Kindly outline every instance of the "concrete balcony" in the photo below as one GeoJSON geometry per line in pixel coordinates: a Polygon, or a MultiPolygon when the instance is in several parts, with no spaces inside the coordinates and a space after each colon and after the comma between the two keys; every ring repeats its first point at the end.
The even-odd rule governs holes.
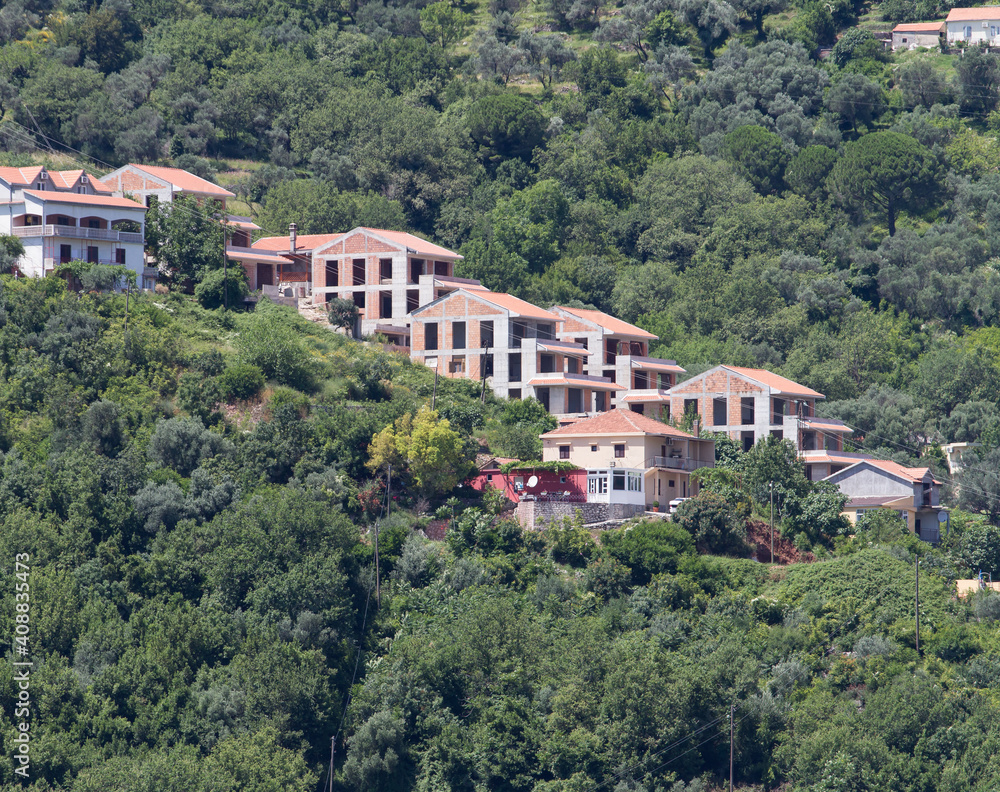
{"type": "Polygon", "coordinates": [[[660,468],[692,472],[701,468],[713,466],[714,462],[705,461],[696,459],[683,457],[659,456],[654,456],[645,460],[644,466],[647,468],[660,468]]]}
{"type": "Polygon", "coordinates": [[[111,229],[100,229],[72,226],[47,224],[43,225],[13,227],[12,235],[19,238],[57,237],[62,238],[95,240],[142,244],[145,240],[142,233],[119,231],[111,229]]]}

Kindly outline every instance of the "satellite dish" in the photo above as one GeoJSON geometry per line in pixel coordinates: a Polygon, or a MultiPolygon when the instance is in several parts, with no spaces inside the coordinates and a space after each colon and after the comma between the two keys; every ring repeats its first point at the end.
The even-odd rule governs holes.
{"type": "Polygon", "coordinates": [[[949,517],[947,511],[942,510],[938,512],[937,517],[939,524],[943,524],[948,522],[949,517]]]}
{"type": "Polygon", "coordinates": [[[527,485],[530,489],[538,485],[538,478],[533,475],[527,480],[527,485]]]}

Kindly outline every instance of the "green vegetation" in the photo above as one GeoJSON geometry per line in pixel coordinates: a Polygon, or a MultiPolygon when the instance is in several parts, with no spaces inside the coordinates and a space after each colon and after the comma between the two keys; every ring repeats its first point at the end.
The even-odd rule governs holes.
{"type": "MultiPolygon", "coordinates": [[[[174,294],[132,296],[126,331],[121,269],[73,262],[41,282],[0,276],[0,634],[14,635],[14,554],[31,553],[32,765],[29,790],[211,791],[322,790],[335,736],[335,790],[704,791],[720,789],[728,772],[728,711],[735,702],[735,785],[746,790],[993,790],[998,776],[997,594],[955,600],[948,585],[956,576],[1000,575],[1000,244],[997,55],[978,51],[885,53],[869,31],[944,14],[945,6],[888,0],[869,6],[847,0],[595,0],[295,3],[14,0],[0,10],[0,159],[4,165],[116,166],[130,161],[172,163],[227,185],[268,234],[337,232],[357,225],[412,230],[462,253],[461,274],[541,304],[570,303],[607,310],[660,336],[652,351],[696,372],[718,363],[764,366],[827,394],[821,410],[854,426],[853,449],[928,467],[960,492],[941,548],[927,548],[885,513],[847,525],[839,492],[808,480],[786,444],[771,439],[747,453],[720,439],[717,466],[671,522],[640,522],[594,536],[571,517],[530,534],[503,516],[502,502],[457,486],[485,442],[492,454],[535,464],[554,421],[534,400],[500,403],[475,382],[450,380],[338,331],[354,329],[354,305],[334,304],[323,326],[263,300],[253,312],[224,312],[247,288],[236,266],[225,276],[217,206],[187,202],[151,207],[146,238],[174,294]],[[778,540],[820,560],[781,568],[751,560],[753,532],[768,514],[773,481],[778,540]],[[980,443],[952,482],[938,443],[980,443]],[[912,576],[921,567],[920,649],[913,620],[912,576]],[[373,587],[375,523],[381,580],[373,587]]],[[[0,785],[15,787],[12,715],[0,715],[0,785]]],[[[21,243],[0,239],[0,273],[12,271],[21,243]]],[[[9,663],[0,669],[0,688],[12,702],[16,686],[9,663]]]]}

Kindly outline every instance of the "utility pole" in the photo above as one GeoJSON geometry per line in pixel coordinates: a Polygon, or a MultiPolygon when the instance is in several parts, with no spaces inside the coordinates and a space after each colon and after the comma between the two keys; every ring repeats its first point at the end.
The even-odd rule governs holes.
{"type": "Polygon", "coordinates": [[[223,249],[222,253],[223,257],[224,281],[223,285],[224,291],[224,303],[225,309],[227,312],[229,307],[228,300],[228,260],[226,254],[227,241],[226,218],[224,213],[222,219],[223,241],[223,249]]]}
{"type": "Polygon", "coordinates": [[[732,702],[730,710],[730,779],[729,788],[730,792],[733,792],[733,779],[734,757],[734,718],[735,704],[732,702]]]}
{"type": "Polygon", "coordinates": [[[377,603],[380,608],[380,580],[379,557],[379,521],[377,518],[374,528],[374,539],[376,574],[376,587],[377,603]]]}
{"type": "Polygon", "coordinates": [[[915,561],[915,614],[916,636],[915,645],[919,655],[919,574],[919,556],[915,561]]]}
{"type": "Polygon", "coordinates": [[[391,503],[391,464],[388,464],[387,479],[386,507],[386,517],[388,517],[391,503]]]}
{"type": "Polygon", "coordinates": [[[770,562],[774,564],[774,504],[773,500],[774,488],[774,483],[772,479],[769,484],[770,498],[770,562]]]}
{"type": "Polygon", "coordinates": [[[485,404],[486,375],[486,360],[489,355],[490,346],[488,345],[482,360],[481,373],[482,384],[481,397],[481,403],[485,404]]]}

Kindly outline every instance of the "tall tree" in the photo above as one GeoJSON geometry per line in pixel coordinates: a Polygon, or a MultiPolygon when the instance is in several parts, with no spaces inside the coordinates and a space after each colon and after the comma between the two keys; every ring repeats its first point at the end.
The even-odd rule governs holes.
{"type": "Polygon", "coordinates": [[[890,237],[895,234],[897,214],[903,209],[916,209],[928,202],[936,188],[937,167],[931,152],[912,137],[892,131],[880,131],[869,134],[846,146],[842,157],[835,165],[830,176],[831,190],[842,203],[881,212],[886,220],[890,237]]]}

